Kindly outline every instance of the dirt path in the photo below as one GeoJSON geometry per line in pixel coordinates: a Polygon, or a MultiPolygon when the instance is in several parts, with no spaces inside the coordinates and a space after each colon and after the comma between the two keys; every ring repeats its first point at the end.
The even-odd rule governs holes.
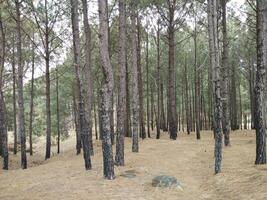
{"type": "Polygon", "coordinates": [[[6,172],[0,171],[0,199],[28,199],[88,199],[92,200],[125,199],[129,200],[133,199],[137,200],[178,199],[186,200],[211,199],[215,200],[226,199],[250,200],[253,199],[259,200],[267,198],[267,167],[256,167],[253,165],[254,159],[255,141],[253,132],[237,132],[232,134],[232,146],[224,149],[223,158],[223,173],[214,177],[213,170],[213,146],[214,144],[211,132],[202,133],[202,141],[196,141],[193,134],[189,136],[181,133],[177,141],[170,141],[166,135],[161,140],[149,139],[140,142],[140,153],[131,153],[131,140],[127,138],[126,145],[126,167],[116,167],[116,179],[113,181],[107,181],[102,179],[102,159],[101,144],[96,141],[95,148],[95,155],[92,159],[93,169],[87,172],[83,170],[83,161],[82,156],[76,156],[74,148],[76,139],[72,138],[62,144],[63,152],[60,156],[55,156],[48,161],[43,162],[43,153],[39,152],[34,157],[29,159],[30,168],[26,170],[14,169],[15,168],[19,167],[19,156],[10,155],[12,161],[11,166],[14,170],[6,172]],[[156,175],[174,175],[181,183],[182,187],[170,189],[159,189],[151,186],[151,181],[156,175]],[[120,175],[129,170],[134,170],[137,176],[133,178],[127,178],[120,175]]]}

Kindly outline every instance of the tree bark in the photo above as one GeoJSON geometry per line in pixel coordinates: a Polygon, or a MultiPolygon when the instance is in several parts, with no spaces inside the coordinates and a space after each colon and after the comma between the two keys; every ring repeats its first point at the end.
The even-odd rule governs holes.
{"type": "Polygon", "coordinates": [[[265,119],[264,96],[264,91],[266,79],[267,54],[267,2],[265,1],[257,0],[257,67],[256,74],[255,97],[255,117],[256,139],[256,158],[255,163],[256,165],[261,164],[266,164],[266,130],[265,119]]]}
{"type": "Polygon", "coordinates": [[[25,126],[24,106],[23,87],[23,74],[22,55],[22,48],[21,25],[21,13],[20,8],[21,4],[22,3],[17,0],[15,0],[16,10],[16,21],[17,41],[17,55],[18,75],[18,110],[19,134],[21,138],[21,165],[22,169],[26,169],[27,167],[26,145],[25,126]]]}
{"type": "Polygon", "coordinates": [[[132,90],[133,95],[132,102],[132,110],[133,114],[132,125],[132,151],[134,152],[138,152],[139,150],[138,140],[139,134],[138,135],[139,123],[139,113],[140,115],[139,108],[139,102],[138,83],[138,65],[137,58],[138,60],[137,51],[137,41],[136,34],[137,36],[136,29],[137,31],[136,24],[136,2],[133,0],[131,2],[131,17],[130,15],[131,21],[131,39],[132,45],[131,43],[132,53],[132,90]]]}
{"type": "Polygon", "coordinates": [[[93,155],[94,155],[93,144],[92,131],[93,123],[92,118],[93,100],[94,102],[93,96],[94,98],[93,91],[93,85],[91,61],[91,28],[88,21],[89,21],[88,16],[88,9],[87,0],[82,0],[83,14],[83,20],[85,35],[86,40],[85,47],[85,63],[87,86],[87,118],[89,129],[89,136],[90,154],[93,155]]]}
{"type": "Polygon", "coordinates": [[[228,60],[229,54],[229,47],[228,43],[229,43],[228,39],[227,26],[227,13],[226,6],[227,2],[226,0],[222,0],[221,2],[222,10],[222,23],[223,41],[222,62],[222,99],[222,126],[224,137],[224,142],[225,146],[229,146],[230,144],[230,123],[229,94],[229,64],[228,60]]]}
{"type": "Polygon", "coordinates": [[[34,101],[33,103],[34,97],[34,80],[35,64],[35,48],[33,43],[32,46],[32,65],[31,80],[31,84],[30,101],[30,119],[29,124],[30,122],[29,127],[29,137],[30,151],[30,155],[33,155],[32,139],[33,129],[33,117],[34,101]]]}
{"type": "Polygon", "coordinates": [[[0,6],[0,144],[1,142],[0,149],[0,156],[4,157],[3,158],[3,165],[2,169],[7,170],[8,170],[8,141],[7,122],[6,115],[4,98],[3,93],[3,83],[4,85],[3,78],[4,73],[5,55],[6,41],[4,29],[3,24],[2,15],[2,9],[0,6]]]}
{"type": "Polygon", "coordinates": [[[59,81],[58,72],[58,68],[56,68],[56,100],[57,110],[56,108],[57,116],[57,152],[59,155],[60,151],[60,134],[61,136],[60,129],[60,115],[59,111],[60,113],[59,104],[59,81]]]}
{"type": "Polygon", "coordinates": [[[144,102],[143,93],[143,80],[142,76],[143,72],[142,73],[141,58],[141,33],[141,25],[140,18],[137,14],[137,58],[138,76],[138,82],[139,100],[139,107],[140,129],[140,136],[143,140],[144,139],[146,138],[146,134],[144,118],[144,109],[143,100],[144,102]]]}
{"type": "Polygon", "coordinates": [[[221,172],[222,148],[222,144],[221,111],[221,107],[220,84],[220,73],[219,56],[218,39],[218,35],[217,16],[218,16],[217,12],[218,4],[217,0],[208,0],[208,20],[209,28],[208,26],[209,34],[209,40],[210,56],[212,69],[213,91],[214,100],[213,105],[214,128],[215,142],[215,174],[219,173],[221,172]]]}
{"type": "Polygon", "coordinates": [[[17,108],[16,91],[16,68],[15,63],[16,65],[15,54],[15,34],[13,37],[12,60],[12,78],[13,94],[13,121],[14,139],[14,151],[13,151],[16,156],[17,153],[17,135],[17,108]]]}
{"type": "Polygon", "coordinates": [[[110,113],[113,108],[112,99],[113,90],[114,86],[114,82],[112,68],[109,55],[108,34],[108,19],[107,15],[108,9],[107,11],[108,6],[106,0],[98,0],[99,12],[99,21],[100,23],[99,28],[100,50],[100,54],[102,69],[104,76],[104,82],[102,87],[101,94],[102,99],[101,103],[102,137],[102,149],[103,153],[104,173],[104,177],[109,180],[115,179],[113,155],[111,137],[111,124],[110,113]]]}
{"type": "Polygon", "coordinates": [[[152,137],[150,135],[150,107],[149,103],[150,99],[149,97],[150,95],[149,90],[150,92],[149,87],[149,81],[150,83],[149,78],[149,35],[147,31],[146,34],[146,74],[147,78],[146,76],[147,81],[146,86],[147,92],[146,90],[147,94],[147,132],[148,138],[152,137]]]}
{"type": "Polygon", "coordinates": [[[168,79],[168,94],[169,92],[168,99],[168,118],[169,130],[170,138],[174,140],[176,140],[177,136],[177,113],[175,93],[175,65],[175,32],[174,21],[175,5],[170,5],[169,8],[169,17],[168,38],[168,51],[169,56],[168,61],[169,59],[168,79]]]}
{"type": "Polygon", "coordinates": [[[117,115],[117,129],[116,150],[115,163],[119,166],[124,166],[124,138],[126,130],[125,128],[126,128],[125,124],[127,123],[126,120],[127,113],[126,112],[126,9],[125,0],[119,0],[119,59],[119,89],[117,115]]]}
{"type": "Polygon", "coordinates": [[[88,124],[86,120],[84,103],[83,94],[83,86],[82,84],[80,71],[81,65],[81,60],[80,62],[81,56],[80,42],[79,29],[78,8],[78,1],[76,0],[70,0],[71,4],[71,17],[72,21],[73,39],[74,64],[75,68],[76,82],[78,91],[78,104],[79,104],[78,108],[79,118],[78,117],[79,124],[79,128],[81,136],[81,140],[82,144],[84,158],[85,164],[85,169],[90,171],[91,167],[90,151],[89,138],[89,129],[88,124]]]}

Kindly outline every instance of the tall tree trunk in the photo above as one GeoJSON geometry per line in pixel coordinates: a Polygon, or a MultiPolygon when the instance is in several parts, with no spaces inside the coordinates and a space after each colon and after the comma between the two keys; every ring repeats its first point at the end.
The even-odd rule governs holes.
{"type": "Polygon", "coordinates": [[[197,64],[197,35],[196,18],[195,20],[195,24],[194,41],[194,56],[195,74],[195,112],[195,120],[196,132],[196,136],[199,141],[200,138],[200,102],[199,98],[201,98],[200,93],[200,83],[199,70],[197,64]]]}
{"type": "Polygon", "coordinates": [[[32,46],[32,65],[31,80],[31,84],[30,101],[30,119],[29,124],[30,122],[29,127],[29,137],[30,151],[30,155],[33,155],[32,139],[33,129],[33,117],[34,101],[33,103],[34,95],[34,80],[35,64],[35,48],[33,43],[32,46]]]}
{"type": "Polygon", "coordinates": [[[139,100],[139,107],[140,129],[140,135],[142,139],[144,139],[146,138],[146,134],[144,118],[144,109],[143,100],[144,102],[143,93],[143,81],[142,74],[141,57],[141,33],[141,25],[140,18],[137,14],[137,57],[138,75],[138,82],[139,100]]]}
{"type": "Polygon", "coordinates": [[[13,121],[14,139],[14,154],[17,154],[17,108],[16,91],[16,68],[15,63],[16,65],[15,54],[15,34],[13,37],[12,60],[12,78],[13,94],[13,121]]]}
{"type": "Polygon", "coordinates": [[[168,52],[169,56],[168,61],[169,59],[168,79],[168,94],[169,92],[168,99],[168,120],[170,137],[171,139],[176,140],[177,136],[177,117],[175,91],[175,79],[176,75],[175,70],[175,34],[174,19],[175,5],[170,5],[169,8],[169,17],[168,38],[168,42],[169,48],[168,52]]]}
{"type": "Polygon", "coordinates": [[[21,38],[22,40],[21,33],[21,15],[20,8],[21,4],[22,3],[17,0],[15,0],[16,10],[16,21],[17,41],[17,55],[18,75],[18,110],[19,134],[21,138],[21,165],[22,169],[26,169],[27,167],[26,144],[25,127],[24,108],[23,86],[23,74],[22,55],[22,43],[21,38]]]}
{"type": "Polygon", "coordinates": [[[219,173],[221,172],[222,148],[222,144],[221,111],[221,107],[220,84],[220,77],[219,54],[218,41],[217,22],[218,10],[217,12],[218,4],[217,0],[208,0],[208,20],[209,28],[208,26],[209,34],[209,41],[210,55],[212,70],[213,90],[214,100],[213,104],[214,120],[214,124],[215,146],[215,174],[219,173]]]}
{"type": "Polygon", "coordinates": [[[264,92],[266,77],[267,53],[267,2],[265,1],[257,0],[257,67],[256,74],[255,97],[255,117],[256,139],[256,157],[255,164],[266,164],[266,129],[265,124],[264,92]]]}
{"type": "Polygon", "coordinates": [[[126,112],[126,43],[126,8],[125,1],[123,0],[119,0],[119,58],[118,56],[119,62],[119,90],[117,114],[117,129],[116,150],[115,163],[119,166],[124,166],[124,138],[126,130],[125,128],[126,128],[125,124],[127,123],[126,120],[127,113],[126,112]]]}
{"type": "Polygon", "coordinates": [[[222,62],[222,113],[222,126],[224,137],[224,142],[225,146],[229,146],[230,144],[230,120],[229,95],[229,64],[228,60],[229,54],[229,45],[227,29],[227,12],[226,8],[227,0],[223,0],[221,1],[222,11],[222,23],[223,41],[222,62]]]}
{"type": "Polygon", "coordinates": [[[79,118],[78,117],[79,124],[79,128],[81,136],[81,140],[82,144],[84,158],[85,164],[85,169],[90,171],[91,167],[90,151],[89,138],[89,129],[87,121],[86,121],[84,101],[83,96],[83,86],[82,84],[80,71],[81,65],[81,60],[80,62],[81,56],[80,42],[79,29],[78,8],[78,1],[76,0],[70,0],[71,4],[71,17],[72,21],[73,41],[74,63],[75,68],[76,82],[78,91],[78,104],[79,104],[78,108],[79,118]]]}
{"type": "Polygon", "coordinates": [[[109,56],[108,41],[108,16],[107,18],[108,6],[106,0],[98,0],[99,12],[99,21],[100,23],[99,28],[100,50],[100,55],[102,68],[104,76],[104,83],[102,87],[101,94],[102,100],[101,104],[102,136],[103,136],[102,143],[103,156],[104,170],[104,178],[111,180],[115,178],[114,169],[113,153],[112,149],[111,134],[111,124],[110,113],[113,108],[112,99],[113,90],[114,86],[114,82],[112,68],[109,56]]]}
{"type": "Polygon", "coordinates": [[[5,39],[6,41],[5,34],[3,25],[2,14],[2,8],[0,5],[0,143],[1,143],[0,147],[1,149],[0,150],[1,154],[0,154],[3,158],[3,165],[2,169],[7,170],[8,170],[8,138],[6,116],[5,105],[3,93],[3,83],[4,85],[3,78],[4,73],[5,55],[5,50],[6,44],[5,39]]]}
{"type": "Polygon", "coordinates": [[[238,116],[237,111],[237,107],[238,107],[237,103],[237,99],[236,94],[237,96],[236,85],[236,69],[234,65],[232,67],[232,72],[231,77],[232,75],[231,86],[231,129],[233,130],[237,130],[239,128],[238,125],[237,114],[238,116]]]}
{"type": "Polygon", "coordinates": [[[185,93],[185,99],[186,121],[187,129],[187,133],[189,136],[191,129],[191,120],[190,115],[191,117],[190,110],[190,104],[188,91],[189,89],[188,87],[187,66],[188,68],[187,63],[187,58],[185,58],[184,71],[184,77],[185,93]]]}
{"type": "Polygon", "coordinates": [[[60,115],[59,111],[60,113],[59,106],[59,81],[58,72],[58,68],[56,68],[56,100],[57,110],[56,108],[57,116],[57,152],[59,155],[60,151],[60,133],[61,135],[60,130],[60,115]]]}
{"type": "MultiPolygon", "coordinates": [[[[161,73],[160,56],[160,22],[158,19],[157,26],[157,37],[156,41],[157,45],[157,119],[156,124],[157,132],[156,139],[160,139],[160,135],[161,121],[161,110],[162,112],[161,106],[163,106],[163,103],[161,101],[161,73]]],[[[164,112],[164,107],[163,110],[164,112]]]]}
{"type": "Polygon", "coordinates": [[[131,0],[131,37],[132,45],[131,43],[132,51],[132,90],[133,95],[132,102],[133,118],[132,123],[132,136],[133,140],[132,145],[132,151],[134,152],[138,152],[139,150],[138,139],[139,119],[139,102],[138,83],[138,63],[137,58],[138,60],[137,51],[137,46],[136,29],[137,31],[136,24],[136,2],[133,0],[131,0]]]}
{"type": "Polygon", "coordinates": [[[149,97],[150,95],[149,90],[150,92],[149,87],[149,81],[150,83],[149,78],[149,35],[147,31],[146,34],[146,74],[147,78],[146,76],[147,82],[146,84],[147,88],[146,86],[147,92],[146,90],[147,94],[147,132],[148,138],[152,137],[150,135],[150,107],[149,103],[150,99],[149,97]]]}
{"type": "Polygon", "coordinates": [[[130,71],[128,66],[127,57],[127,48],[126,50],[126,114],[127,112],[126,119],[126,137],[130,137],[132,136],[131,123],[131,106],[130,97],[131,99],[130,94],[130,71]]]}
{"type": "Polygon", "coordinates": [[[48,10],[47,5],[48,4],[47,0],[45,0],[45,63],[46,69],[45,73],[46,85],[46,152],[45,159],[49,159],[51,155],[51,109],[50,86],[50,57],[49,36],[50,32],[49,27],[48,10]]]}
{"type": "Polygon", "coordinates": [[[89,136],[90,154],[93,155],[94,155],[93,145],[92,130],[93,125],[92,118],[93,100],[94,102],[93,96],[94,98],[93,91],[93,85],[91,61],[91,28],[88,21],[89,21],[88,16],[88,9],[87,0],[82,0],[83,14],[83,20],[85,35],[86,39],[85,48],[85,63],[87,86],[87,118],[89,129],[89,136]]]}

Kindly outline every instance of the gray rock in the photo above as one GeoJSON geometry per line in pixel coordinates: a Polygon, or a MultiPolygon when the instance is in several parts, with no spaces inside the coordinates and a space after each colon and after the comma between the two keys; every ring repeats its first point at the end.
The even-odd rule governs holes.
{"type": "Polygon", "coordinates": [[[180,186],[180,184],[175,177],[164,175],[160,175],[162,176],[157,176],[154,178],[153,178],[152,182],[152,186],[155,187],[175,187],[180,186]]]}

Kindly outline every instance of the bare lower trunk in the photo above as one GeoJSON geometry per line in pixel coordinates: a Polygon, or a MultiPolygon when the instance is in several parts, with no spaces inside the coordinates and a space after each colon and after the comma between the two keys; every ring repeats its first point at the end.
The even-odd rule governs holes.
{"type": "Polygon", "coordinates": [[[21,165],[22,169],[26,169],[27,167],[26,147],[25,125],[24,112],[24,106],[23,87],[23,74],[22,55],[22,49],[21,44],[22,46],[21,37],[21,19],[20,6],[20,2],[17,0],[15,1],[16,7],[16,19],[17,25],[16,29],[17,33],[17,50],[18,78],[18,115],[19,129],[19,133],[21,140],[21,165]]]}
{"type": "Polygon", "coordinates": [[[109,55],[108,34],[108,19],[107,15],[108,7],[106,0],[98,0],[99,12],[99,21],[100,23],[99,28],[100,50],[100,54],[102,69],[104,76],[104,81],[101,92],[102,101],[101,102],[101,114],[102,140],[103,161],[104,167],[104,178],[111,180],[115,178],[114,169],[113,153],[112,149],[111,134],[111,124],[110,113],[112,109],[113,104],[112,103],[112,97],[114,85],[113,73],[109,55]]]}
{"type": "Polygon", "coordinates": [[[221,111],[221,107],[220,84],[220,79],[219,52],[218,44],[217,19],[217,8],[218,4],[217,0],[209,0],[208,3],[208,14],[209,34],[209,38],[210,56],[212,69],[213,91],[214,100],[213,105],[214,126],[215,144],[215,174],[219,173],[221,172],[222,148],[222,144],[221,111]]]}
{"type": "Polygon", "coordinates": [[[132,105],[133,114],[132,125],[132,142],[132,151],[134,152],[138,152],[139,150],[138,140],[139,134],[138,135],[139,123],[139,102],[138,83],[138,75],[137,50],[136,25],[136,2],[133,0],[131,2],[131,37],[132,45],[131,43],[132,51],[132,94],[133,92],[132,105]]]}
{"type": "Polygon", "coordinates": [[[90,171],[91,167],[90,151],[89,138],[89,129],[88,124],[86,120],[86,116],[84,103],[83,94],[83,86],[82,84],[80,71],[81,67],[81,61],[80,63],[81,55],[79,29],[78,8],[78,1],[76,0],[71,0],[71,16],[72,20],[73,40],[74,64],[75,68],[76,82],[78,91],[78,115],[79,127],[81,135],[81,139],[85,164],[85,169],[90,171]]]}
{"type": "Polygon", "coordinates": [[[230,136],[229,138],[230,132],[230,119],[229,100],[229,71],[228,56],[229,52],[228,43],[227,27],[226,10],[226,6],[227,2],[226,0],[222,0],[221,2],[222,6],[222,16],[223,36],[223,43],[222,62],[222,99],[223,97],[222,106],[222,126],[224,137],[224,142],[225,146],[229,146],[230,144],[230,136]]]}
{"type": "Polygon", "coordinates": [[[266,164],[266,129],[265,120],[264,95],[264,91],[266,79],[267,52],[267,2],[258,0],[257,3],[257,69],[256,74],[255,97],[255,117],[256,139],[256,157],[255,164],[266,164]]]}
{"type": "Polygon", "coordinates": [[[0,156],[4,157],[3,158],[3,165],[2,169],[7,170],[8,170],[8,138],[6,116],[5,106],[3,92],[3,77],[4,73],[5,53],[5,35],[3,26],[2,15],[2,11],[0,7],[0,149],[0,156]]]}
{"type": "Polygon", "coordinates": [[[115,161],[116,165],[123,166],[124,164],[124,138],[126,130],[124,129],[126,128],[125,124],[127,123],[126,120],[127,113],[126,112],[126,13],[125,4],[124,0],[120,0],[119,3],[119,90],[117,114],[117,133],[116,148],[116,152],[115,161]]]}
{"type": "Polygon", "coordinates": [[[94,155],[93,145],[92,132],[92,128],[93,122],[92,118],[93,100],[94,102],[93,95],[93,81],[92,77],[91,60],[91,28],[88,22],[88,9],[87,0],[82,0],[83,12],[83,20],[85,35],[86,39],[85,48],[85,66],[87,85],[87,105],[86,103],[87,111],[87,118],[89,129],[89,136],[90,154],[93,155],[94,155]]]}
{"type": "Polygon", "coordinates": [[[34,46],[32,43],[32,72],[31,77],[32,75],[31,80],[31,90],[30,94],[31,92],[30,99],[30,114],[29,135],[30,152],[30,155],[33,155],[32,141],[33,127],[33,115],[34,101],[33,103],[34,95],[34,79],[35,57],[35,53],[34,46]]]}

